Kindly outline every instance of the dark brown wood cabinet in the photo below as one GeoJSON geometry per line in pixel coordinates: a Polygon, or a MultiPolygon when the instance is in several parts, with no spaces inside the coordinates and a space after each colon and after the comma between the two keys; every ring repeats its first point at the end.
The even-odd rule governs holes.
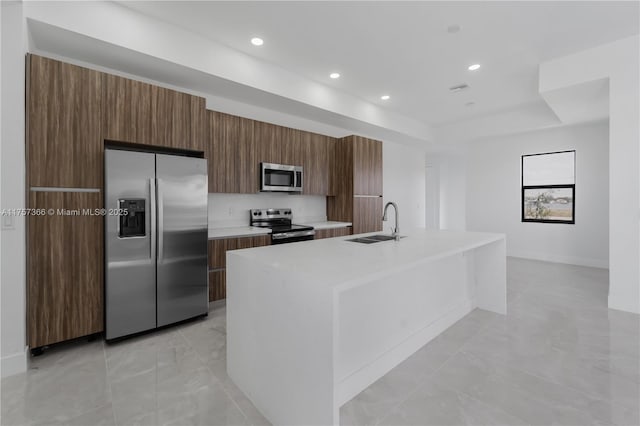
{"type": "Polygon", "coordinates": [[[283,138],[280,143],[280,156],[282,164],[293,165],[298,166],[303,165],[303,160],[305,153],[306,132],[300,130],[289,128],[282,128],[281,133],[283,138]]]}
{"type": "Polygon", "coordinates": [[[238,237],[215,239],[209,240],[208,247],[209,271],[209,302],[226,298],[226,252],[232,250],[264,246],[269,245],[271,240],[270,235],[259,235],[257,236],[238,237]]]}
{"type": "Polygon", "coordinates": [[[339,227],[341,228],[319,229],[315,230],[315,239],[321,239],[339,237],[344,236],[351,235],[352,231],[352,227],[339,227]]]}
{"type": "Polygon", "coordinates": [[[354,195],[382,195],[382,143],[378,141],[356,136],[350,136],[346,143],[353,143],[353,165],[354,187],[354,195]]]}
{"type": "Polygon", "coordinates": [[[329,191],[329,167],[330,137],[314,133],[303,132],[304,140],[303,146],[302,165],[304,169],[303,193],[307,194],[322,195],[327,195],[329,191]]]}
{"type": "Polygon", "coordinates": [[[29,196],[29,206],[33,209],[53,209],[54,214],[28,217],[28,254],[27,259],[28,315],[28,343],[32,349],[62,341],[101,332],[103,328],[103,216],[82,214],[82,209],[99,209],[102,205],[102,194],[97,192],[40,192],[30,191],[29,196]]]}
{"type": "Polygon", "coordinates": [[[240,117],[215,111],[207,111],[205,155],[209,162],[209,193],[259,193],[260,167],[261,162],[304,166],[303,194],[326,195],[330,193],[330,164],[334,149],[335,139],[327,136],[240,117]]]}
{"type": "Polygon", "coordinates": [[[206,129],[207,133],[207,143],[205,149],[205,155],[208,160],[209,192],[226,193],[256,193],[259,189],[259,174],[256,147],[253,136],[254,121],[249,119],[213,111],[206,111],[207,117],[206,129]]]}
{"type": "Polygon", "coordinates": [[[327,197],[327,220],[353,222],[353,234],[382,231],[382,142],[356,136],[350,136],[336,141],[333,147],[330,183],[332,196],[327,197]]]}
{"type": "Polygon", "coordinates": [[[104,94],[104,116],[103,135],[105,140],[123,142],[192,151],[204,151],[206,142],[205,135],[206,118],[205,99],[187,94],[114,75],[104,74],[103,88],[104,94]]]}
{"type": "Polygon", "coordinates": [[[282,158],[282,147],[285,135],[287,136],[286,128],[273,124],[259,121],[255,121],[253,129],[253,138],[258,154],[257,163],[263,162],[280,164],[283,163],[282,158]]]}
{"type": "Polygon", "coordinates": [[[353,202],[353,214],[354,218],[353,223],[353,233],[357,234],[370,232],[381,231],[382,227],[383,202],[382,197],[361,197],[355,196],[353,202]]]}
{"type": "Polygon", "coordinates": [[[101,133],[102,113],[102,73],[35,55],[29,55],[27,62],[27,163],[28,186],[101,188],[103,179],[103,145],[101,133]]]}
{"type": "Polygon", "coordinates": [[[149,145],[153,145],[152,134],[152,112],[151,107],[152,85],[137,81],[109,74],[104,74],[103,86],[104,98],[103,136],[105,140],[149,145]]]}
{"type": "Polygon", "coordinates": [[[206,118],[205,99],[176,91],[156,86],[151,86],[151,140],[153,145],[195,151],[204,151],[205,147],[204,131],[206,118]]]}

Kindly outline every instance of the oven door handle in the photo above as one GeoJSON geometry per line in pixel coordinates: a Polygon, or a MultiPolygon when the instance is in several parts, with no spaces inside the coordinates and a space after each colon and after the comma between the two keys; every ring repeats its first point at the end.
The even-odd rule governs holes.
{"type": "Polygon", "coordinates": [[[277,240],[300,237],[308,236],[312,236],[316,235],[314,230],[309,230],[307,231],[292,232],[288,232],[278,233],[272,234],[272,239],[277,240]]]}

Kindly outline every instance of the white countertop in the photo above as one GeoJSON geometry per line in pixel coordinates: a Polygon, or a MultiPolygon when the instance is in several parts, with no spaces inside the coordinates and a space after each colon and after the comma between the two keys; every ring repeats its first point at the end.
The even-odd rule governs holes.
{"type": "Polygon", "coordinates": [[[307,226],[311,226],[318,230],[323,229],[327,229],[340,228],[352,226],[351,222],[326,221],[312,222],[305,222],[307,221],[299,222],[295,221],[296,224],[307,226]]]}
{"type": "Polygon", "coordinates": [[[208,229],[208,239],[216,239],[238,237],[246,237],[256,235],[263,235],[271,233],[271,229],[262,227],[241,226],[239,227],[211,228],[208,229]]]}
{"type": "Polygon", "coordinates": [[[307,276],[314,276],[316,282],[320,281],[330,285],[339,286],[353,284],[366,280],[375,275],[400,271],[420,263],[464,252],[505,238],[505,234],[417,229],[400,233],[406,237],[397,242],[393,240],[369,244],[346,241],[361,236],[380,234],[372,233],[333,238],[233,251],[233,254],[266,264],[273,268],[307,276]]]}

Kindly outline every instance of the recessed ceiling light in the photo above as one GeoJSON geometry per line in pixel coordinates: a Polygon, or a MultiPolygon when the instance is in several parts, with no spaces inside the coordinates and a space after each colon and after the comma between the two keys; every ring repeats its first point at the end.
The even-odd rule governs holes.
{"type": "Polygon", "coordinates": [[[468,67],[468,70],[473,71],[477,70],[482,66],[479,64],[473,64],[468,67]]]}
{"type": "Polygon", "coordinates": [[[334,72],[329,75],[331,79],[336,79],[340,77],[340,74],[336,72],[334,72]]]}
{"type": "Polygon", "coordinates": [[[381,98],[382,100],[386,100],[390,99],[390,95],[382,95],[381,98]]]}
{"type": "Polygon", "coordinates": [[[458,24],[452,24],[447,27],[447,32],[452,34],[455,33],[459,32],[461,28],[458,24]]]}
{"type": "Polygon", "coordinates": [[[263,39],[262,39],[258,37],[255,37],[251,39],[251,43],[256,46],[260,46],[263,45],[264,42],[263,39]]]}

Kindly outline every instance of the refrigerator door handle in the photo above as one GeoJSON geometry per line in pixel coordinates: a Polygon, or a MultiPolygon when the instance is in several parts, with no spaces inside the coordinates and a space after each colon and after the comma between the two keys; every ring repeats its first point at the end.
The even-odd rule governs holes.
{"type": "Polygon", "coordinates": [[[157,231],[156,236],[158,248],[157,259],[158,263],[162,263],[163,259],[163,252],[164,228],[163,217],[164,215],[163,211],[164,207],[163,203],[162,180],[156,177],[157,208],[157,231]]]}
{"type": "Polygon", "coordinates": [[[149,181],[150,210],[150,230],[151,228],[150,237],[150,258],[152,262],[156,262],[156,241],[157,237],[156,228],[156,200],[157,196],[156,191],[156,185],[155,178],[150,178],[149,181]]]}

